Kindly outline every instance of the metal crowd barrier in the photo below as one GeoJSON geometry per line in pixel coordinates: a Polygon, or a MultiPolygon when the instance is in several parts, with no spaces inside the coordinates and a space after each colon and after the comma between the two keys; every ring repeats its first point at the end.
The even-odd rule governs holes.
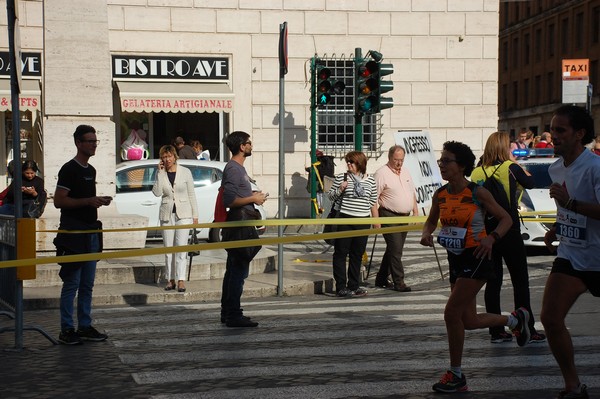
{"type": "MultiPolygon", "coordinates": [[[[35,265],[20,268],[0,268],[0,309],[0,315],[5,315],[14,320],[14,327],[8,327],[0,328],[0,333],[15,331],[15,350],[23,350],[23,331],[30,330],[39,332],[53,344],[59,344],[55,339],[39,326],[23,326],[23,279],[35,278],[35,265]]],[[[19,258],[27,259],[35,257],[35,219],[16,219],[12,216],[0,215],[0,254],[2,260],[13,260],[19,258]]]]}

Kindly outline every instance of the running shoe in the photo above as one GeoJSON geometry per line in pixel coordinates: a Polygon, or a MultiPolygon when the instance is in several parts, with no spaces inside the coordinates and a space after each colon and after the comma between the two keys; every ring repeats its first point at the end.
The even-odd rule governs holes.
{"type": "Polygon", "coordinates": [[[570,391],[561,391],[558,396],[557,399],[589,399],[589,396],[587,392],[587,387],[585,384],[581,384],[580,388],[580,392],[578,393],[570,391]]]}
{"type": "Polygon", "coordinates": [[[535,332],[531,334],[531,337],[529,343],[542,343],[546,342],[546,338],[545,334],[535,332]]]}
{"type": "Polygon", "coordinates": [[[463,372],[462,377],[458,377],[452,372],[449,369],[442,377],[439,382],[433,385],[433,390],[439,392],[447,393],[464,392],[468,390],[465,374],[463,372]]]}
{"type": "Polygon", "coordinates": [[[528,344],[530,340],[531,336],[528,324],[529,320],[529,312],[523,307],[521,307],[516,310],[512,312],[512,315],[518,319],[518,323],[517,327],[513,330],[513,334],[516,336],[518,345],[520,346],[524,346],[528,344]]]}
{"type": "Polygon", "coordinates": [[[493,334],[491,337],[491,343],[496,343],[511,342],[513,338],[513,335],[507,332],[502,332],[497,334],[493,334]]]}
{"type": "Polygon", "coordinates": [[[352,292],[352,296],[357,297],[362,297],[367,295],[368,293],[369,292],[365,289],[361,287],[360,287],[353,291],[352,292]]]}

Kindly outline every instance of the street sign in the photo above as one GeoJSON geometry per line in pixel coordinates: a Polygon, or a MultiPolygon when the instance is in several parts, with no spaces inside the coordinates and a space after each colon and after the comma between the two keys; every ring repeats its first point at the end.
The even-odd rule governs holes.
{"type": "Polygon", "coordinates": [[[422,131],[399,131],[394,134],[395,144],[400,145],[405,149],[405,159],[403,165],[409,171],[415,187],[418,208],[421,215],[428,215],[431,205],[433,193],[444,184],[437,164],[436,155],[434,151],[429,133],[422,131]]]}
{"type": "Polygon", "coordinates": [[[562,103],[568,104],[587,103],[589,78],[589,59],[563,59],[561,72],[562,76],[562,103]]]}

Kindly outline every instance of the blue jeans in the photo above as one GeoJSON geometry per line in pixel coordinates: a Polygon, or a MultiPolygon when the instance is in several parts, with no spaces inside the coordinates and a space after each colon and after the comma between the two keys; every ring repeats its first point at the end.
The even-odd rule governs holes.
{"type": "Polygon", "coordinates": [[[226,264],[226,270],[223,281],[221,303],[221,316],[226,319],[235,320],[240,319],[243,314],[241,307],[241,297],[243,292],[244,280],[249,276],[249,262],[243,260],[235,256],[235,254],[228,252],[226,264]]]}
{"type": "MultiPolygon", "coordinates": [[[[61,330],[74,329],[74,323],[73,316],[75,295],[77,295],[77,306],[78,328],[85,328],[91,326],[92,322],[91,314],[92,300],[92,295],[95,277],[97,261],[88,261],[62,265],[59,274],[63,282],[60,301],[60,314],[61,330]]],[[[98,234],[89,234],[89,248],[91,253],[99,251],[99,239],[98,234]]]]}

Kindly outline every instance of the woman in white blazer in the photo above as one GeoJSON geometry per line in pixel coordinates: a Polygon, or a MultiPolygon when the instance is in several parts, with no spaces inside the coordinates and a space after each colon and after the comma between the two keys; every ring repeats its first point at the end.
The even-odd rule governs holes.
{"type": "MultiPolygon", "coordinates": [[[[171,145],[166,145],[161,147],[159,154],[160,161],[158,167],[157,177],[152,190],[154,195],[162,197],[159,215],[161,226],[187,225],[198,222],[198,209],[195,195],[193,178],[190,170],[182,166],[177,165],[177,149],[171,145]]],[[[165,253],[166,275],[168,282],[164,290],[176,290],[180,292],[185,292],[184,280],[186,273],[186,252],[165,253]]],[[[163,230],[164,247],[187,245],[190,228],[170,229],[163,230]]]]}

